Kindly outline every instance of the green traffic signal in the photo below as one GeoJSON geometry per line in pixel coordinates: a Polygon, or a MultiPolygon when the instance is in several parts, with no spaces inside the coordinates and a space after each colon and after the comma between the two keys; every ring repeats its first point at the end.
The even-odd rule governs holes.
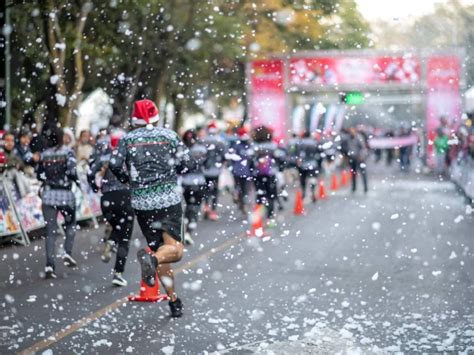
{"type": "Polygon", "coordinates": [[[353,92],[347,92],[345,95],[345,103],[349,105],[359,105],[364,103],[365,99],[363,93],[355,91],[353,92]]]}

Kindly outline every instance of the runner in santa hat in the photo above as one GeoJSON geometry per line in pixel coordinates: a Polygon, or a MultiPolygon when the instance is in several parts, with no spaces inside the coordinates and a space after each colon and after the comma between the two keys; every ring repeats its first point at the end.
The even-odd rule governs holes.
{"type": "Polygon", "coordinates": [[[206,179],[207,187],[205,198],[204,217],[215,221],[218,219],[218,215],[216,211],[217,207],[219,192],[218,186],[219,184],[219,177],[225,161],[225,155],[227,148],[227,142],[218,134],[219,132],[216,123],[214,121],[208,125],[207,136],[203,138],[202,142],[207,150],[207,155],[204,164],[204,175],[206,179]]]}
{"type": "Polygon", "coordinates": [[[175,132],[165,128],[158,127],[159,115],[158,109],[151,100],[146,99],[135,102],[131,123],[134,129],[120,140],[118,148],[114,153],[110,162],[110,168],[122,183],[129,183],[131,191],[131,202],[138,222],[147,241],[149,249],[140,249],[137,254],[142,270],[142,280],[151,287],[155,284],[156,271],[170,299],[170,308],[172,317],[180,317],[182,313],[182,302],[175,294],[173,273],[170,264],[181,260],[183,253],[183,213],[181,205],[182,194],[177,182],[178,166],[182,166],[189,158],[187,150],[175,132]]]}

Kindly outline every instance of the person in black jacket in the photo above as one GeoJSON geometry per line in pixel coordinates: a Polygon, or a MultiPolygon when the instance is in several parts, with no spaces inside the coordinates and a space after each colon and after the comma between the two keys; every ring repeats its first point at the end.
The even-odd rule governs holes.
{"type": "Polygon", "coordinates": [[[73,183],[79,184],[78,178],[76,172],[76,159],[73,151],[63,145],[63,130],[57,127],[52,127],[45,132],[48,139],[48,148],[42,152],[37,172],[38,179],[43,182],[42,203],[43,214],[46,226],[46,266],[45,270],[46,278],[56,278],[55,265],[55,244],[58,231],[57,218],[58,211],[63,215],[65,223],[65,232],[66,236],[64,245],[65,253],[62,258],[65,265],[69,267],[73,267],[77,266],[77,262],[72,258],[72,252],[76,229],[76,203],[72,188],[73,183]]]}
{"type": "Polygon", "coordinates": [[[117,245],[117,252],[113,275],[112,284],[116,286],[126,286],[127,282],[123,276],[129,250],[129,246],[132,236],[134,221],[134,213],[131,203],[131,198],[130,191],[127,185],[120,182],[114,174],[110,171],[109,166],[110,159],[113,149],[117,148],[119,142],[125,133],[120,130],[114,130],[111,134],[98,141],[89,161],[90,169],[88,173],[88,181],[92,188],[95,192],[102,191],[101,206],[103,215],[112,228],[109,239],[105,242],[104,251],[102,255],[102,261],[106,262],[110,261],[113,246],[117,245]],[[100,188],[98,185],[98,180],[100,180],[100,188]]]}
{"type": "Polygon", "coordinates": [[[190,159],[184,162],[182,167],[178,170],[185,172],[181,174],[181,184],[183,189],[183,193],[186,204],[184,216],[185,216],[185,229],[184,242],[190,245],[194,243],[192,235],[196,229],[201,206],[207,187],[204,175],[204,164],[207,154],[207,149],[202,143],[198,141],[196,133],[192,130],[187,130],[183,136],[183,142],[189,150],[190,159]]]}
{"type": "Polygon", "coordinates": [[[351,176],[352,186],[352,192],[355,192],[357,187],[356,178],[358,171],[362,178],[364,193],[368,193],[368,186],[366,166],[366,161],[369,153],[366,141],[361,133],[354,127],[349,128],[349,135],[347,143],[347,154],[349,162],[351,176]]]}
{"type": "Polygon", "coordinates": [[[211,123],[208,127],[208,134],[202,139],[202,143],[206,146],[207,152],[207,156],[204,165],[204,174],[207,184],[207,190],[204,198],[205,202],[204,211],[204,218],[208,218],[213,221],[217,221],[219,217],[217,213],[217,207],[219,195],[219,177],[225,162],[225,155],[227,150],[227,146],[226,142],[219,134],[217,127],[215,123],[211,123]]]}
{"type": "Polygon", "coordinates": [[[304,133],[302,138],[297,141],[296,146],[296,156],[297,154],[296,164],[299,174],[303,198],[306,198],[307,181],[309,180],[310,185],[311,197],[312,202],[316,202],[316,179],[319,173],[320,150],[317,141],[310,136],[310,132],[308,131],[304,133]]]}

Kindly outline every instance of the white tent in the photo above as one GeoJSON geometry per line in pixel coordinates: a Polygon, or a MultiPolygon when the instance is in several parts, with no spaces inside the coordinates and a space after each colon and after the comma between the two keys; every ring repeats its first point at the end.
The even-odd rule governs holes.
{"type": "Polygon", "coordinates": [[[87,97],[80,105],[78,110],[79,114],[75,129],[78,136],[82,130],[88,129],[95,135],[100,129],[108,127],[111,118],[113,113],[113,109],[110,98],[100,87],[87,96],[87,97]]]}

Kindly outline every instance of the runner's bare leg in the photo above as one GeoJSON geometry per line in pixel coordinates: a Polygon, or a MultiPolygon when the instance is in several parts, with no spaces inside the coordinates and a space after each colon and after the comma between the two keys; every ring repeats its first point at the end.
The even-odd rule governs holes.
{"type": "Polygon", "coordinates": [[[167,233],[163,231],[163,243],[154,254],[157,259],[159,264],[163,264],[172,263],[180,261],[183,255],[184,247],[182,243],[177,241],[173,238],[167,233]]]}
{"type": "Polygon", "coordinates": [[[176,299],[176,295],[174,289],[174,274],[170,264],[171,263],[181,260],[183,254],[184,248],[183,244],[179,242],[174,239],[167,233],[163,231],[163,238],[164,244],[156,251],[155,256],[157,259],[159,264],[157,269],[157,273],[160,280],[162,284],[165,289],[167,294],[173,303],[176,299]]]}
{"type": "Polygon", "coordinates": [[[167,294],[172,302],[176,301],[176,296],[174,286],[174,273],[172,269],[170,264],[159,264],[157,271],[158,276],[162,284],[165,289],[167,294]]]}

